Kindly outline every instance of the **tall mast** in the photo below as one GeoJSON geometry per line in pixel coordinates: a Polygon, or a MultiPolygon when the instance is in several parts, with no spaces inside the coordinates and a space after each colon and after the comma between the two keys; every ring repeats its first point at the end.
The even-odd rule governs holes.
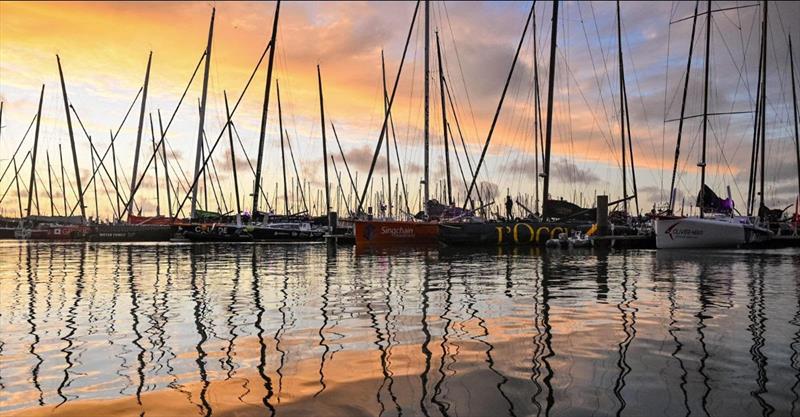
{"type": "MultiPolygon", "coordinates": [[[[76,185],[78,190],[82,190],[80,174],[74,137],[70,112],[69,109],[69,102],[59,56],[56,55],[62,89],[65,111],[67,122],[68,131],[73,158],[76,185]]],[[[81,192],[79,195],[79,203],[81,211],[82,220],[86,218],[84,200],[81,192]]],[[[37,128],[39,123],[37,119],[37,128]]]]}
{"type": "MultiPolygon", "coordinates": [[[[142,100],[140,110],[139,122],[138,124],[136,142],[133,165],[131,180],[131,190],[135,189],[137,179],[138,165],[141,143],[142,132],[144,123],[144,116],[146,107],[146,103],[152,56],[152,51],[151,51],[148,58],[148,62],[145,77],[142,100]]],[[[130,216],[134,202],[133,195],[133,190],[126,209],[126,210],[129,215],[130,216]]]]}
{"type": "Polygon", "coordinates": [[[274,54],[276,47],[277,26],[278,22],[280,6],[280,1],[277,1],[273,24],[271,39],[269,44],[270,48],[267,72],[267,76],[265,89],[259,138],[259,144],[255,177],[253,197],[253,206],[252,220],[256,219],[258,208],[259,196],[265,139],[266,127],[269,105],[269,101],[274,58],[274,54]]]}
{"type": "Polygon", "coordinates": [[[703,122],[702,143],[701,160],[699,165],[701,169],[700,208],[700,217],[704,218],[703,207],[705,203],[705,187],[707,140],[708,116],[708,102],[709,76],[710,64],[709,66],[710,50],[711,24],[711,0],[707,0],[706,38],[705,62],[704,88],[703,111],[703,122]]]}
{"type": "MultiPolygon", "coordinates": [[[[322,143],[324,167],[324,183],[326,207],[324,212],[328,219],[328,227],[332,228],[330,210],[331,205],[330,202],[330,193],[328,179],[327,149],[326,146],[326,135],[324,111],[323,91],[322,89],[321,74],[319,65],[317,65],[318,79],[320,103],[321,126],[322,136],[322,143]]],[[[328,231],[332,232],[334,231],[330,230],[328,231]]]]}
{"type": "Polygon", "coordinates": [[[762,30],[758,70],[758,76],[756,100],[756,105],[751,153],[750,169],[748,187],[747,210],[748,216],[752,216],[755,202],[756,184],[758,177],[758,158],[762,107],[762,72],[764,68],[763,63],[765,58],[766,48],[765,42],[766,20],[762,20],[761,24],[762,30]]]}
{"type": "Polygon", "coordinates": [[[430,29],[430,11],[429,0],[425,0],[424,39],[425,39],[424,52],[424,145],[424,177],[423,200],[423,209],[427,218],[428,213],[428,207],[427,203],[430,199],[429,190],[429,173],[430,151],[429,135],[430,125],[430,110],[429,101],[430,79],[429,56],[430,39],[429,35],[430,29]]]}
{"type": "Polygon", "coordinates": [[[625,87],[623,57],[622,53],[621,30],[620,5],[618,0],[617,0],[616,5],[618,44],[619,73],[620,119],[621,150],[622,164],[623,208],[626,215],[628,211],[627,194],[627,178],[626,155],[625,117],[625,103],[623,91],[625,87]]]}
{"type": "MultiPolygon", "coordinates": [[[[541,130],[541,112],[540,99],[538,67],[538,59],[536,31],[536,18],[534,9],[532,17],[533,52],[534,86],[534,101],[535,106],[534,121],[534,130],[535,176],[534,212],[539,214],[539,182],[540,178],[539,167],[539,147],[540,139],[542,135],[541,130]]],[[[468,155],[465,155],[468,163],[469,159],[468,155]]]]}
{"type": "MultiPolygon", "coordinates": [[[[160,204],[160,193],[159,188],[158,167],[158,163],[154,163],[155,182],[156,194],[156,200],[157,204],[156,209],[156,215],[161,217],[160,204]]],[[[154,126],[153,122],[152,113],[150,113],[149,118],[151,130],[151,140],[153,148],[153,152],[157,154],[158,150],[156,147],[154,130],[154,126]]]]}
{"type": "Polygon", "coordinates": [[[670,197],[668,208],[668,212],[672,214],[674,203],[674,191],[680,151],[687,97],[691,66],[698,13],[699,1],[696,0],[693,17],[693,22],[689,45],[688,57],[685,77],[680,116],[679,121],[673,169],[671,180],[669,193],[670,197]]]}
{"type": "MultiPolygon", "coordinates": [[[[205,115],[207,98],[207,93],[209,72],[212,53],[212,47],[213,33],[215,14],[215,8],[212,8],[212,13],[208,35],[204,66],[204,76],[201,97],[200,112],[197,139],[195,169],[194,170],[194,177],[197,178],[200,168],[201,158],[203,158],[203,139],[205,115]]],[[[191,219],[196,219],[197,201],[197,195],[198,187],[195,181],[192,187],[192,198],[190,215],[191,219]]],[[[204,206],[204,210],[208,210],[208,206],[204,206]]],[[[205,170],[202,171],[205,175],[205,170]]]]}
{"type": "Polygon", "coordinates": [[[241,210],[238,182],[238,177],[236,163],[235,149],[233,139],[232,125],[230,112],[226,92],[223,91],[224,96],[227,120],[229,121],[228,126],[229,142],[231,157],[232,170],[234,182],[234,186],[236,201],[236,211],[237,224],[240,222],[241,210]]]}
{"type": "Polygon", "coordinates": [[[279,80],[276,80],[276,92],[278,108],[280,137],[282,167],[284,196],[284,211],[285,215],[289,216],[288,191],[287,185],[286,168],[284,138],[284,132],[282,120],[282,108],[280,96],[279,80]]]}
{"type": "Polygon", "coordinates": [[[66,186],[65,175],[65,171],[63,161],[63,156],[61,144],[59,144],[59,155],[60,163],[61,179],[62,193],[62,197],[64,208],[64,215],[68,217],[67,207],[66,186]]]}
{"type": "Polygon", "coordinates": [[[761,151],[760,160],[761,158],[760,171],[760,194],[759,214],[761,213],[761,209],[765,206],[764,202],[765,196],[765,160],[766,144],[765,125],[766,103],[766,69],[768,33],[767,27],[768,5],[768,1],[764,1],[764,14],[763,23],[764,27],[763,32],[764,58],[762,64],[761,97],[762,103],[760,116],[761,120],[760,129],[761,127],[761,137],[760,141],[761,151]]]}
{"type": "Polygon", "coordinates": [[[50,215],[54,217],[54,204],[53,195],[52,182],[51,165],[49,155],[49,151],[46,151],[47,168],[48,176],[48,191],[50,202],[50,215]]]}
{"type": "Polygon", "coordinates": [[[550,160],[552,136],[553,91],[554,87],[557,34],[558,1],[554,0],[553,5],[551,39],[548,82],[548,96],[546,118],[545,149],[543,173],[543,194],[542,217],[547,219],[548,212],[548,208],[550,173],[550,160]]]}
{"type": "Polygon", "coordinates": [[[442,117],[445,161],[445,166],[447,190],[447,205],[453,204],[450,168],[450,162],[449,147],[447,123],[445,98],[444,75],[438,30],[436,34],[437,51],[440,87],[442,117]]]}
{"type": "MultiPolygon", "coordinates": [[[[93,189],[93,194],[95,209],[95,218],[94,220],[96,223],[99,222],[99,206],[97,196],[97,181],[92,181],[93,189]]],[[[90,153],[92,170],[94,173],[95,167],[95,162],[94,153],[90,153]]],[[[92,146],[91,137],[89,137],[90,147],[92,146]]]]}
{"type": "MultiPolygon", "coordinates": [[[[173,217],[171,194],[171,185],[169,175],[169,171],[166,152],[166,139],[164,133],[161,116],[160,109],[157,110],[159,123],[160,133],[161,140],[164,142],[161,147],[162,155],[165,177],[168,214],[170,218],[174,218],[173,217]]],[[[235,169],[234,174],[235,176],[235,169]]]]}
{"type": "MultiPolygon", "coordinates": [[[[120,208],[121,204],[120,202],[121,198],[119,191],[118,172],[117,165],[117,161],[114,143],[114,135],[112,130],[110,129],[109,133],[110,133],[112,158],[114,175],[114,186],[117,191],[115,198],[116,202],[116,209],[117,217],[121,212],[120,208]]],[[[116,220],[121,220],[120,218],[116,220]]]]}
{"type": "MultiPolygon", "coordinates": [[[[392,210],[393,206],[391,196],[392,196],[391,179],[391,165],[390,150],[391,148],[389,140],[389,126],[385,124],[386,146],[387,178],[388,188],[388,213],[389,217],[392,217],[392,210]]],[[[382,79],[383,83],[383,91],[385,114],[385,118],[390,117],[388,103],[388,92],[386,82],[386,75],[385,66],[384,51],[381,50],[382,79]]]]}
{"type": "MultiPolygon", "coordinates": [[[[42,86],[38,108],[36,122],[33,150],[31,162],[31,169],[28,193],[28,198],[26,214],[29,218],[31,214],[31,208],[35,184],[35,171],[38,142],[40,127],[41,113],[44,89],[44,83],[42,86]]],[[[67,115],[69,121],[69,112],[67,115]]]]}
{"type": "Polygon", "coordinates": [[[797,99],[793,53],[791,38],[789,34],[789,42],[790,64],[792,86],[793,110],[794,121],[795,143],[796,156],[798,176],[797,174],[798,182],[798,196],[800,196],[800,135],[798,132],[799,127],[798,124],[798,116],[797,99]]]}

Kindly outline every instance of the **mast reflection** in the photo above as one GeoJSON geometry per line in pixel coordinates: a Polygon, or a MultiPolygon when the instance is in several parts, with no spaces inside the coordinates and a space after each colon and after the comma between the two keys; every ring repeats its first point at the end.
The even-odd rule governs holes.
{"type": "Polygon", "coordinates": [[[265,310],[262,304],[260,285],[260,278],[258,268],[258,259],[257,246],[254,246],[251,259],[252,279],[252,290],[254,302],[254,306],[257,312],[255,322],[255,326],[258,331],[259,353],[259,363],[257,367],[260,378],[267,393],[262,398],[262,402],[269,411],[272,417],[275,413],[275,409],[270,400],[274,394],[272,380],[266,372],[266,345],[264,339],[264,329],[262,324],[263,316],[265,310]]]}

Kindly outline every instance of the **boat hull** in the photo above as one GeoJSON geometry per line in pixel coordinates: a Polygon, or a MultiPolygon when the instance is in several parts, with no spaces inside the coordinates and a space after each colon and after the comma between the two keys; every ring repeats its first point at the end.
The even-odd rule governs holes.
{"type": "Polygon", "coordinates": [[[658,218],[655,220],[656,248],[661,249],[694,248],[735,248],[748,242],[748,238],[752,233],[745,224],[732,220],[708,218],[658,218]]]}
{"type": "Polygon", "coordinates": [[[108,225],[98,225],[94,226],[87,236],[87,240],[95,242],[159,242],[168,241],[175,234],[176,226],[155,224],[110,224],[108,225]]]}
{"type": "Polygon", "coordinates": [[[354,222],[354,232],[356,245],[431,245],[438,243],[439,230],[439,223],[431,222],[401,221],[377,220],[363,220],[354,222]]]}
{"type": "Polygon", "coordinates": [[[586,224],[581,224],[546,222],[520,221],[515,222],[465,223],[444,223],[440,224],[439,240],[446,245],[455,246],[488,246],[511,245],[544,246],[549,239],[557,238],[562,233],[570,234],[574,231],[585,231],[592,225],[586,224]]]}

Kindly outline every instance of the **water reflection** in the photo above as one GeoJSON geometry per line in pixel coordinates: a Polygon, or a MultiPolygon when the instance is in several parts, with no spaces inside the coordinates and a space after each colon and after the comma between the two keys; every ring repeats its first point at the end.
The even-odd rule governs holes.
{"type": "Polygon", "coordinates": [[[377,415],[381,416],[534,415],[793,415],[800,405],[800,251],[765,252],[549,252],[531,248],[465,252],[446,250],[355,252],[349,248],[291,245],[74,245],[18,244],[0,243],[0,411],[26,415],[99,413],[105,415],[377,415]]]}

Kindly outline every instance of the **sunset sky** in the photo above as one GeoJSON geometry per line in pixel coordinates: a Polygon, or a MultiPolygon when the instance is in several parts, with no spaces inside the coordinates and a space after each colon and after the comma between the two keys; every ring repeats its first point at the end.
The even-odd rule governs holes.
{"type": "MultiPolygon", "coordinates": [[[[72,183],[74,175],[56,59],[60,55],[69,98],[102,155],[143,82],[148,54],[153,53],[139,173],[153,153],[148,115],[152,113],[157,135],[159,109],[166,125],[205,47],[212,8],[216,7],[205,131],[212,144],[220,135],[225,123],[224,90],[233,107],[270,37],[275,3],[0,2],[0,100],[4,101],[0,137],[0,170],[4,170],[37,110],[40,88],[45,85],[37,167],[41,213],[49,214],[46,154],[59,178],[58,145],[62,144],[66,172],[72,183]]],[[[320,65],[324,90],[329,154],[334,155],[346,191],[349,183],[329,124],[333,121],[350,165],[362,187],[383,121],[381,50],[385,50],[388,85],[391,91],[416,3],[410,2],[283,2],[280,7],[274,77],[280,84],[284,128],[288,131],[302,181],[310,181],[313,194],[322,187],[322,156],[316,65],[320,65]]],[[[594,194],[608,193],[614,200],[622,195],[619,143],[619,77],[615,7],[613,2],[563,2],[559,9],[552,167],[552,195],[590,205],[594,194]]],[[[440,32],[445,77],[452,89],[463,134],[473,165],[479,157],[531,5],[526,2],[431,2],[431,193],[445,176],[435,31],[440,32]]],[[[678,118],[692,21],[671,22],[691,15],[695,3],[623,2],[621,6],[624,60],[640,201],[643,212],[667,199],[676,137],[678,118]]],[[[534,194],[533,62],[539,67],[542,108],[546,102],[552,2],[536,2],[536,57],[530,28],[479,180],[505,195],[534,194]]],[[[788,35],[795,39],[795,54],[800,56],[800,3],[769,3],[767,70],[767,205],[783,208],[797,197],[797,171],[794,151],[788,35]]],[[[738,112],[754,110],[762,7],[752,7],[713,13],[712,28],[709,112],[738,112]]],[[[418,203],[419,181],[422,177],[424,40],[421,6],[393,107],[398,149],[413,211],[418,203]]],[[[708,147],[708,184],[722,195],[729,184],[740,211],[744,209],[753,126],[752,113],[711,117],[708,147]]],[[[192,180],[202,79],[202,66],[167,134],[170,163],[192,180]]],[[[266,58],[233,119],[250,160],[255,164],[266,70],[266,58]]],[[[699,159],[701,117],[686,121],[679,171],[679,195],[694,196],[700,187],[696,164],[699,159]]],[[[276,91],[273,84],[266,141],[263,186],[273,204],[276,183],[282,182],[276,91]]],[[[706,25],[704,16],[698,22],[686,115],[701,114],[706,25]]],[[[138,100],[115,142],[122,182],[129,185],[140,104],[138,100]]],[[[234,208],[230,155],[227,132],[213,155],[227,205],[234,208]]],[[[237,164],[244,208],[250,208],[253,176],[238,145],[237,164]]],[[[89,142],[73,116],[79,159],[84,185],[91,172],[89,142]]],[[[155,176],[151,169],[136,199],[145,214],[155,214],[155,176]]],[[[18,212],[11,171],[0,181],[0,194],[12,187],[0,205],[0,215],[16,216],[18,212]]],[[[465,188],[454,156],[450,155],[454,192],[463,198],[465,188]]],[[[380,191],[386,171],[383,149],[374,180],[374,191],[380,191]]],[[[101,218],[113,216],[101,182],[98,187],[101,218]]],[[[19,164],[34,142],[32,128],[15,160],[19,164]]],[[[27,161],[20,172],[24,201],[31,167],[27,161]]],[[[158,164],[163,212],[165,210],[163,166],[158,164]]],[[[751,3],[712,2],[713,10],[751,3]]],[[[87,215],[95,215],[91,189],[87,198],[87,215]]],[[[392,147],[392,183],[399,177],[392,147]]],[[[209,187],[209,210],[218,208],[209,187]]],[[[62,211],[60,191],[54,192],[57,208],[62,211]]],[[[70,206],[77,200],[68,188],[70,206]]],[[[290,161],[286,174],[295,177],[290,161]]],[[[182,175],[171,170],[171,181],[182,175]]]]}

